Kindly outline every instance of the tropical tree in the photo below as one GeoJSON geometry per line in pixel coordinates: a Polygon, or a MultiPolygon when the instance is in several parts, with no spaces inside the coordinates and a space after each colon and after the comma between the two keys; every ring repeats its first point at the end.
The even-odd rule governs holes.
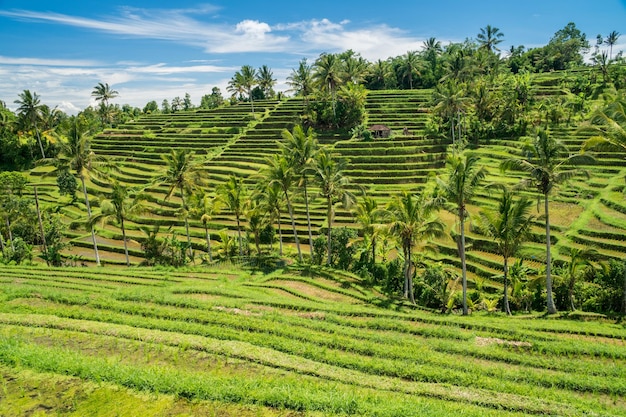
{"type": "Polygon", "coordinates": [[[194,161],[194,152],[182,148],[180,149],[174,149],[168,154],[160,155],[166,164],[166,172],[154,180],[155,183],[165,184],[169,187],[163,200],[168,200],[178,189],[181,199],[181,213],[184,218],[188,249],[190,258],[193,258],[192,248],[189,227],[189,209],[186,203],[185,195],[191,192],[197,186],[201,184],[201,165],[196,161],[194,161]]]}
{"type": "Polygon", "coordinates": [[[521,246],[528,238],[532,224],[533,218],[529,213],[533,202],[524,197],[515,200],[512,193],[508,189],[503,188],[501,197],[495,210],[483,210],[482,215],[482,226],[487,235],[491,237],[496,245],[497,251],[503,258],[503,280],[504,286],[503,309],[507,314],[511,314],[508,295],[508,277],[509,267],[508,262],[511,257],[515,256],[521,246]]]}
{"type": "Polygon", "coordinates": [[[113,217],[121,229],[124,247],[125,258],[127,266],[130,266],[130,262],[127,241],[125,222],[131,215],[141,213],[147,209],[144,203],[146,196],[141,192],[130,188],[121,184],[117,181],[113,179],[111,192],[109,196],[100,202],[100,213],[92,217],[92,222],[102,221],[106,221],[109,217],[113,217]]]}
{"type": "Polygon", "coordinates": [[[277,154],[267,159],[268,166],[261,174],[265,180],[269,188],[278,185],[282,191],[286,203],[290,218],[295,242],[298,253],[298,257],[300,262],[303,260],[294,217],[293,208],[290,197],[291,190],[297,180],[293,168],[288,161],[283,155],[277,154]]]}
{"type": "Polygon", "coordinates": [[[458,225],[458,233],[455,237],[462,265],[462,288],[463,314],[468,315],[467,298],[467,271],[465,249],[466,251],[465,232],[465,222],[470,213],[467,210],[467,205],[472,199],[478,190],[487,173],[486,169],[479,165],[479,158],[473,155],[462,152],[457,150],[448,156],[446,162],[446,175],[437,179],[438,188],[437,194],[440,199],[445,202],[444,207],[451,212],[456,214],[459,221],[458,225]]]}
{"type": "Polygon", "coordinates": [[[347,164],[345,159],[333,156],[328,149],[323,149],[318,153],[317,162],[315,168],[315,177],[319,187],[319,195],[326,199],[327,207],[327,264],[331,266],[332,244],[332,231],[334,215],[334,203],[341,202],[342,206],[348,208],[355,200],[355,196],[350,190],[350,179],[343,174],[347,164]]]}
{"type": "Polygon", "coordinates": [[[197,189],[190,197],[190,215],[194,218],[200,220],[204,228],[207,247],[207,254],[209,258],[209,262],[213,262],[213,259],[211,247],[211,240],[209,230],[209,222],[222,210],[222,200],[216,196],[211,196],[202,189],[197,189]]]}
{"type": "Polygon", "coordinates": [[[284,207],[285,202],[283,198],[283,191],[280,185],[275,182],[268,186],[265,179],[259,183],[259,188],[255,195],[255,199],[258,200],[261,209],[267,213],[270,224],[276,223],[277,225],[279,240],[279,256],[283,256],[283,241],[282,234],[281,217],[284,207]]]}
{"type": "Polygon", "coordinates": [[[477,36],[477,40],[480,46],[479,47],[493,53],[501,50],[496,46],[503,41],[503,35],[497,27],[492,27],[491,25],[487,25],[485,28],[481,28],[477,36]]]}
{"type": "Polygon", "coordinates": [[[450,131],[452,142],[455,143],[461,139],[461,116],[465,111],[468,104],[468,98],[464,96],[463,92],[456,82],[448,79],[446,82],[437,86],[433,94],[433,100],[434,104],[433,111],[438,114],[446,121],[450,122],[450,131]]]}
{"type": "Polygon", "coordinates": [[[342,81],[341,67],[339,59],[336,54],[323,53],[318,58],[313,66],[314,70],[313,78],[319,89],[323,92],[327,92],[331,94],[332,100],[333,114],[335,114],[336,102],[336,93],[338,88],[342,81]]]}
{"type": "Polygon", "coordinates": [[[574,166],[583,163],[592,163],[593,159],[585,155],[571,155],[563,144],[553,137],[545,130],[538,130],[537,135],[526,141],[523,146],[523,157],[507,159],[501,163],[502,170],[514,169],[523,171],[530,175],[528,179],[522,181],[521,185],[535,188],[540,194],[544,201],[544,207],[546,238],[546,271],[547,308],[549,314],[557,313],[553,297],[551,269],[552,265],[549,206],[550,194],[555,187],[580,174],[587,172],[574,166]]]}
{"type": "Polygon", "coordinates": [[[279,143],[285,157],[288,161],[298,179],[298,187],[302,188],[304,196],[308,233],[309,237],[310,253],[313,254],[313,240],[311,226],[308,189],[308,180],[314,167],[319,146],[314,132],[312,128],[305,129],[300,125],[296,125],[290,133],[286,128],[282,132],[283,141],[279,143]]]}
{"type": "Polygon", "coordinates": [[[17,109],[18,114],[22,119],[28,129],[34,129],[36,138],[41,152],[42,158],[46,158],[43,146],[41,139],[38,125],[41,120],[41,116],[42,105],[39,97],[35,92],[31,93],[30,90],[25,90],[17,96],[20,98],[13,103],[20,105],[17,109]]]}
{"type": "Polygon", "coordinates": [[[226,182],[222,184],[218,187],[218,193],[226,208],[235,216],[236,220],[238,238],[239,256],[243,257],[243,243],[241,231],[241,218],[244,213],[246,198],[245,199],[246,190],[243,179],[234,175],[230,175],[226,182]]]}
{"type": "Polygon", "coordinates": [[[609,61],[612,60],[612,49],[615,44],[617,44],[617,42],[620,36],[620,33],[616,31],[613,31],[609,33],[604,41],[605,44],[609,46],[610,50],[609,51],[609,61]]]}
{"type": "Polygon", "coordinates": [[[393,73],[389,61],[379,59],[377,61],[370,65],[369,69],[368,82],[368,88],[373,89],[382,89],[386,87],[390,78],[393,73]]]}
{"type": "Polygon", "coordinates": [[[313,86],[312,67],[307,64],[306,58],[303,58],[300,62],[297,70],[293,69],[291,74],[287,78],[287,84],[292,88],[288,91],[293,91],[296,95],[304,97],[305,105],[308,100],[308,96],[313,92],[313,86]]]}
{"type": "Polygon", "coordinates": [[[580,129],[581,132],[589,136],[582,148],[583,152],[592,149],[603,151],[617,151],[626,154],[626,98],[620,97],[601,109],[596,110],[588,121],[580,129]]]}
{"type": "Polygon", "coordinates": [[[229,82],[226,90],[230,92],[235,96],[237,94],[241,95],[245,93],[250,101],[253,115],[254,113],[254,108],[252,90],[258,81],[256,70],[250,65],[243,65],[240,70],[235,73],[229,82]]]}
{"type": "Polygon", "coordinates": [[[95,86],[93,92],[92,90],[91,96],[95,98],[95,100],[100,102],[100,112],[101,116],[102,126],[104,126],[110,117],[110,111],[109,100],[113,99],[120,94],[116,91],[111,89],[108,83],[104,83],[100,82],[95,86]]]}
{"type": "Polygon", "coordinates": [[[390,231],[398,240],[402,248],[404,261],[404,266],[403,270],[404,282],[403,291],[405,297],[415,304],[412,267],[413,263],[413,247],[426,239],[439,236],[443,233],[444,225],[436,216],[434,212],[436,206],[433,201],[429,201],[424,194],[415,195],[405,191],[400,196],[396,196],[389,206],[389,212],[391,216],[390,231]]]}
{"type": "Polygon", "coordinates": [[[402,77],[408,79],[409,83],[409,89],[413,89],[413,78],[415,75],[419,75],[419,56],[417,51],[408,51],[402,58],[402,77]]]}
{"type": "Polygon", "coordinates": [[[599,253],[594,248],[573,248],[573,247],[568,250],[569,259],[561,268],[557,270],[557,274],[566,281],[568,292],[567,294],[569,306],[572,311],[576,310],[574,298],[574,291],[576,283],[581,277],[585,271],[585,269],[591,267],[594,260],[597,260],[599,253]]]}
{"type": "Polygon", "coordinates": [[[90,133],[86,120],[80,116],[76,116],[69,119],[67,123],[61,129],[61,139],[58,143],[60,151],[56,159],[52,160],[47,160],[46,163],[53,163],[56,168],[52,173],[56,175],[68,171],[73,172],[75,176],[79,178],[81,183],[88,217],[88,223],[91,233],[95,256],[96,264],[100,266],[100,259],[92,216],[92,213],[86,186],[86,177],[89,175],[102,176],[104,171],[112,166],[105,158],[97,155],[91,149],[91,142],[90,133]]]}
{"type": "Polygon", "coordinates": [[[357,204],[353,211],[353,214],[356,221],[360,226],[363,234],[363,238],[368,240],[370,244],[371,254],[371,262],[376,264],[377,244],[377,238],[382,225],[381,223],[383,214],[385,214],[385,210],[379,208],[377,200],[368,196],[364,196],[357,204]]]}
{"type": "Polygon", "coordinates": [[[265,98],[269,98],[273,96],[274,92],[273,88],[277,81],[274,77],[272,70],[266,65],[262,65],[259,69],[257,73],[257,78],[256,82],[261,90],[262,90],[265,98]]]}

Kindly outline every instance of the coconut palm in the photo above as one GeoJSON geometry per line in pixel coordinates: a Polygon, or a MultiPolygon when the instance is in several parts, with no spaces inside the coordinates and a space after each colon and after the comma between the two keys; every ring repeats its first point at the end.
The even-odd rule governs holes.
{"type": "Polygon", "coordinates": [[[39,97],[35,92],[31,93],[30,90],[25,90],[17,96],[21,99],[13,101],[20,106],[17,109],[17,114],[21,117],[23,122],[28,129],[35,129],[35,134],[43,159],[46,158],[43,146],[41,139],[38,125],[41,120],[41,113],[42,105],[39,97]]]}
{"type": "Polygon", "coordinates": [[[93,92],[92,90],[91,96],[95,98],[95,100],[100,102],[100,110],[102,123],[103,127],[107,121],[110,117],[110,111],[109,100],[113,99],[120,94],[116,91],[111,89],[108,83],[104,83],[104,84],[100,82],[95,86],[93,92]]]}
{"type": "Polygon", "coordinates": [[[257,78],[256,82],[261,90],[263,91],[264,96],[266,99],[271,97],[275,94],[273,88],[277,81],[274,77],[272,70],[266,65],[262,65],[259,69],[257,73],[257,78]]]}
{"type": "Polygon", "coordinates": [[[466,250],[465,233],[465,222],[469,214],[467,210],[467,205],[472,199],[478,190],[487,173],[486,168],[479,166],[479,158],[473,155],[467,154],[461,151],[456,151],[447,156],[446,167],[446,175],[437,179],[439,198],[445,200],[444,207],[451,212],[456,214],[459,221],[458,234],[455,238],[461,260],[462,270],[463,312],[464,316],[468,314],[467,299],[467,272],[465,250],[466,250]]]}
{"type": "Polygon", "coordinates": [[[111,164],[104,158],[95,154],[91,149],[91,143],[88,126],[85,120],[82,117],[78,116],[70,119],[61,129],[62,137],[58,143],[59,149],[59,153],[56,159],[45,161],[48,163],[53,163],[56,168],[52,173],[57,174],[68,171],[73,172],[75,176],[79,178],[81,182],[88,218],[88,224],[90,228],[94,250],[96,263],[99,267],[100,261],[98,247],[95,235],[95,229],[92,220],[92,213],[86,186],[86,179],[87,175],[101,176],[105,169],[111,168],[111,164]]]}
{"type": "Polygon", "coordinates": [[[389,79],[393,73],[389,61],[384,61],[380,59],[370,65],[369,70],[369,74],[368,78],[370,87],[368,88],[385,88],[389,79]]]}
{"type": "Polygon", "coordinates": [[[404,260],[404,284],[403,289],[405,297],[415,304],[415,300],[413,290],[412,268],[413,258],[413,247],[426,239],[439,236],[443,233],[444,225],[435,215],[434,210],[436,207],[433,201],[428,201],[424,194],[414,195],[405,191],[400,196],[396,196],[389,206],[389,212],[391,217],[390,230],[393,235],[397,238],[402,248],[404,260]]]}
{"type": "Polygon", "coordinates": [[[226,90],[229,91],[235,96],[237,94],[241,95],[245,93],[250,101],[252,113],[254,114],[254,108],[252,90],[258,82],[256,70],[251,65],[243,65],[240,70],[235,73],[229,82],[226,90]]]}
{"type": "Polygon", "coordinates": [[[444,119],[450,121],[450,130],[452,142],[455,143],[461,139],[461,115],[465,112],[469,99],[464,96],[463,92],[456,82],[448,79],[446,82],[437,86],[433,94],[433,98],[434,104],[433,111],[444,119]]]}
{"type": "Polygon", "coordinates": [[[218,187],[218,193],[226,208],[235,216],[236,220],[238,238],[239,256],[243,257],[243,243],[241,231],[241,218],[244,214],[246,189],[242,179],[234,175],[230,175],[226,182],[222,184],[218,187]]]}
{"type": "Polygon", "coordinates": [[[592,262],[597,259],[599,254],[598,251],[592,248],[573,248],[573,247],[568,250],[569,260],[560,269],[558,273],[562,278],[566,280],[568,289],[568,301],[572,311],[576,310],[574,299],[574,289],[576,283],[584,273],[585,269],[592,266],[592,262]]]}
{"type": "Polygon", "coordinates": [[[620,36],[619,32],[615,31],[613,31],[609,33],[604,41],[605,44],[609,46],[610,49],[609,54],[609,61],[612,60],[612,49],[615,44],[617,44],[617,42],[620,36]]]}
{"type": "Polygon", "coordinates": [[[259,188],[255,196],[263,210],[268,214],[271,224],[275,223],[277,224],[279,240],[279,256],[283,256],[283,243],[281,221],[281,216],[284,206],[283,192],[281,186],[277,183],[273,183],[270,185],[265,184],[265,179],[259,183],[259,188]]]}
{"type": "Polygon", "coordinates": [[[354,217],[356,221],[360,226],[363,234],[363,239],[369,239],[371,251],[371,257],[372,263],[376,263],[377,245],[377,241],[378,233],[381,228],[382,224],[381,225],[382,216],[386,211],[378,207],[378,202],[374,199],[372,197],[364,196],[357,204],[353,212],[354,217]]]}
{"type": "Polygon", "coordinates": [[[322,53],[315,62],[313,78],[319,89],[323,92],[331,93],[333,113],[334,114],[336,110],[336,93],[338,88],[342,81],[341,66],[339,59],[336,54],[322,53]]]}
{"type": "Polygon", "coordinates": [[[300,62],[297,70],[292,70],[292,72],[287,78],[287,84],[292,88],[287,91],[293,91],[298,96],[303,96],[306,104],[308,97],[312,92],[313,88],[312,67],[307,64],[306,58],[303,58],[300,62]]]}
{"type": "Polygon", "coordinates": [[[303,260],[297,232],[293,210],[290,195],[291,190],[297,180],[297,178],[293,168],[284,156],[277,154],[267,159],[268,167],[260,174],[263,176],[269,188],[278,185],[282,191],[286,203],[290,218],[295,242],[298,253],[298,258],[301,263],[303,260]]]}
{"type": "Polygon", "coordinates": [[[302,188],[304,196],[310,249],[312,256],[313,244],[309,204],[308,185],[308,180],[312,172],[315,163],[319,145],[315,136],[313,129],[309,128],[305,131],[301,125],[296,125],[290,133],[286,128],[282,132],[283,141],[279,143],[285,157],[288,161],[298,179],[298,186],[302,188]]]}
{"type": "Polygon", "coordinates": [[[409,89],[413,89],[413,78],[415,75],[419,75],[419,56],[417,51],[409,51],[404,55],[403,55],[401,60],[402,64],[402,74],[403,78],[407,78],[409,82],[409,89]]]}
{"type": "Polygon", "coordinates": [[[615,100],[610,103],[602,109],[596,110],[588,121],[581,127],[580,132],[590,136],[583,145],[582,150],[584,151],[593,149],[603,151],[617,151],[626,154],[626,99],[622,97],[615,100]]]}
{"type": "Polygon", "coordinates": [[[578,164],[593,162],[593,158],[583,155],[570,155],[566,147],[552,136],[545,130],[538,130],[537,135],[523,143],[523,158],[511,158],[501,162],[501,168],[505,170],[510,169],[516,169],[528,173],[529,178],[523,181],[521,185],[533,187],[540,193],[544,201],[545,226],[546,234],[546,273],[547,307],[549,314],[557,313],[553,298],[551,268],[552,267],[549,206],[550,194],[555,187],[577,175],[587,172],[574,166],[578,164]]]}
{"type": "Polygon", "coordinates": [[[331,242],[334,213],[334,206],[336,202],[340,202],[343,207],[347,208],[355,201],[355,197],[349,189],[350,185],[350,181],[348,177],[343,174],[347,163],[345,159],[334,156],[326,149],[322,149],[318,154],[317,162],[315,168],[315,177],[319,187],[319,195],[326,199],[327,207],[327,265],[331,264],[331,242]]]}
{"type": "Polygon", "coordinates": [[[205,236],[207,247],[207,254],[209,258],[209,262],[213,261],[211,246],[211,242],[209,230],[209,223],[215,215],[216,215],[222,210],[222,201],[216,196],[211,196],[202,189],[197,189],[190,197],[190,214],[192,217],[201,221],[205,232],[205,236]]]}
{"type": "Polygon", "coordinates": [[[509,267],[508,262],[511,257],[515,256],[523,243],[528,239],[533,218],[529,213],[533,202],[524,197],[515,200],[512,193],[507,189],[503,188],[501,197],[498,202],[498,207],[494,210],[483,210],[482,215],[482,226],[487,235],[491,237],[496,245],[497,251],[503,258],[503,273],[504,293],[503,302],[504,310],[507,314],[511,314],[508,295],[508,277],[509,267]]]}
{"type": "Polygon", "coordinates": [[[194,161],[194,152],[184,149],[173,149],[170,153],[160,155],[166,164],[166,172],[154,180],[155,183],[163,184],[169,187],[163,200],[168,200],[178,189],[181,199],[181,213],[184,218],[188,248],[190,257],[193,257],[188,218],[189,210],[186,203],[185,195],[190,192],[201,183],[201,165],[196,161],[194,161]]]}
{"type": "Polygon", "coordinates": [[[491,25],[487,25],[485,28],[481,28],[480,32],[477,36],[477,39],[480,46],[479,47],[488,51],[489,52],[496,52],[501,50],[496,46],[503,41],[503,35],[497,27],[492,27],[491,25]]]}
{"type": "Polygon", "coordinates": [[[112,189],[110,194],[107,198],[100,202],[100,213],[92,217],[92,222],[100,221],[105,222],[108,218],[113,217],[121,229],[125,253],[126,265],[130,267],[130,262],[127,241],[125,222],[129,216],[141,213],[147,209],[144,203],[146,196],[142,193],[119,183],[115,179],[112,183],[112,189]]]}

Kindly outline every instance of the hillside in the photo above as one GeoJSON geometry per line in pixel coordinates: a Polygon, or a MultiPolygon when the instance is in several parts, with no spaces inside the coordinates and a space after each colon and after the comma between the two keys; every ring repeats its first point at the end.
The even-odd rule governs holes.
{"type": "Polygon", "coordinates": [[[106,268],[62,268],[4,267],[0,273],[0,415],[94,415],[328,416],[333,415],[385,416],[520,416],[524,415],[595,416],[626,416],[626,331],[622,325],[599,321],[587,322],[560,318],[542,319],[536,316],[497,317],[478,313],[471,317],[437,315],[386,301],[352,275],[318,270],[283,269],[267,274],[223,264],[194,270],[106,268]]]}

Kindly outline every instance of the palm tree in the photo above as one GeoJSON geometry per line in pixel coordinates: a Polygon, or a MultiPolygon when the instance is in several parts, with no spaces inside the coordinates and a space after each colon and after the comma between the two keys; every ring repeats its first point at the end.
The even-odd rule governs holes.
{"type": "Polygon", "coordinates": [[[219,213],[222,207],[222,201],[216,197],[212,197],[203,190],[199,189],[190,196],[190,215],[194,218],[198,219],[202,222],[205,232],[205,236],[207,247],[207,254],[209,258],[209,262],[213,262],[209,229],[209,223],[215,215],[219,213]]]}
{"type": "Polygon", "coordinates": [[[102,124],[104,127],[106,122],[110,115],[109,100],[113,99],[120,94],[116,91],[111,89],[108,83],[103,83],[99,82],[94,88],[91,94],[95,99],[95,100],[100,102],[100,108],[102,124]]]}
{"type": "Polygon", "coordinates": [[[590,163],[593,159],[584,155],[570,155],[566,147],[544,130],[538,130],[537,135],[523,145],[524,157],[520,159],[516,158],[507,159],[501,163],[501,168],[505,170],[510,169],[515,169],[527,172],[530,178],[522,182],[522,185],[534,187],[542,195],[544,202],[546,241],[546,273],[547,307],[549,314],[557,313],[553,298],[551,268],[551,249],[549,203],[549,197],[552,190],[558,185],[576,176],[587,172],[573,167],[577,164],[590,163]]]}
{"type": "Polygon", "coordinates": [[[251,103],[251,110],[254,115],[254,108],[252,92],[253,87],[258,83],[258,80],[256,71],[251,65],[243,65],[240,71],[236,72],[228,83],[227,90],[233,93],[233,95],[238,94],[240,95],[244,93],[246,94],[251,103]]]}
{"type": "Polygon", "coordinates": [[[292,70],[292,72],[287,78],[287,84],[292,88],[288,91],[293,91],[297,95],[303,96],[306,104],[308,97],[312,92],[313,88],[312,67],[307,64],[306,58],[303,58],[300,62],[297,70],[292,70]]]}
{"type": "MultiPolygon", "coordinates": [[[[279,239],[279,256],[283,256],[283,245],[281,221],[281,215],[284,207],[283,192],[281,186],[277,183],[273,183],[270,185],[266,184],[267,178],[263,178],[258,184],[258,187],[253,198],[258,202],[259,208],[267,213],[270,224],[277,224],[279,239]]],[[[273,245],[271,241],[269,245],[273,245]]]]}
{"type": "Polygon", "coordinates": [[[417,51],[408,51],[402,58],[402,72],[403,78],[408,78],[409,82],[409,88],[413,89],[413,75],[419,75],[419,57],[417,51]]]}
{"type": "Polygon", "coordinates": [[[390,65],[388,61],[384,61],[379,59],[370,66],[369,71],[370,88],[383,88],[387,85],[387,81],[392,74],[392,70],[390,65]]]}
{"type": "Polygon", "coordinates": [[[404,297],[408,298],[415,305],[415,300],[413,291],[412,266],[413,260],[412,255],[414,246],[425,239],[439,236],[443,233],[444,225],[434,214],[435,205],[433,201],[428,201],[423,194],[415,195],[405,191],[400,196],[396,196],[389,206],[389,211],[391,218],[390,230],[393,235],[397,237],[402,247],[404,258],[404,287],[404,297]]]}
{"type": "Polygon", "coordinates": [[[620,36],[619,32],[615,31],[611,31],[607,36],[604,42],[605,44],[609,46],[610,50],[609,55],[609,61],[612,60],[612,49],[615,44],[617,44],[617,42],[620,36]]]}
{"type": "Polygon", "coordinates": [[[489,53],[494,52],[501,50],[496,46],[503,41],[503,35],[497,27],[492,27],[491,25],[487,25],[485,28],[481,28],[477,38],[480,48],[486,49],[489,53]]]}
{"type": "Polygon", "coordinates": [[[582,150],[596,149],[602,151],[619,151],[626,154],[626,99],[622,97],[615,100],[608,104],[605,108],[596,110],[592,115],[589,121],[582,126],[580,130],[581,132],[590,136],[583,145],[582,150]]]}
{"type": "Polygon", "coordinates": [[[364,239],[370,238],[368,239],[371,244],[371,255],[372,263],[376,263],[377,245],[377,237],[381,224],[380,225],[381,216],[386,212],[378,207],[378,202],[371,197],[365,196],[358,203],[353,212],[355,220],[361,227],[364,239]]]}
{"type": "Polygon", "coordinates": [[[508,275],[509,269],[508,264],[509,258],[515,256],[523,243],[528,238],[534,217],[528,215],[533,202],[524,197],[514,201],[513,195],[508,189],[504,188],[496,210],[483,210],[482,215],[482,223],[484,231],[493,239],[496,245],[498,253],[503,257],[503,271],[504,293],[503,303],[505,312],[509,315],[511,314],[508,295],[508,275]]]}
{"type": "Polygon", "coordinates": [[[91,150],[89,132],[86,122],[81,116],[71,118],[62,130],[64,140],[59,141],[60,152],[56,159],[48,162],[52,162],[57,167],[52,173],[56,174],[66,171],[73,171],[81,181],[92,239],[95,254],[96,264],[100,267],[100,258],[96,239],[94,226],[92,220],[92,213],[87,191],[85,177],[89,174],[96,175],[101,175],[103,168],[109,168],[112,166],[102,157],[98,156],[91,150]]]}
{"type": "Polygon", "coordinates": [[[341,202],[343,206],[347,208],[355,201],[355,197],[349,190],[350,182],[348,177],[343,174],[346,167],[346,159],[335,157],[326,149],[322,149],[318,154],[317,163],[315,167],[315,177],[319,186],[319,194],[326,199],[327,205],[327,224],[328,228],[327,235],[327,265],[331,264],[331,242],[334,213],[334,203],[341,202]]]}
{"type": "Polygon", "coordinates": [[[100,203],[100,214],[93,217],[91,222],[103,221],[112,216],[119,225],[122,233],[126,262],[127,266],[130,266],[129,254],[128,250],[125,223],[129,216],[143,212],[146,208],[143,202],[145,199],[145,195],[119,183],[120,182],[114,180],[112,183],[112,189],[108,199],[106,199],[100,203]]]}
{"type": "Polygon", "coordinates": [[[311,256],[313,252],[313,243],[309,205],[308,186],[308,179],[315,164],[317,154],[319,145],[315,136],[313,129],[309,128],[305,131],[301,125],[296,125],[290,133],[286,128],[282,132],[283,141],[278,143],[282,150],[284,156],[288,161],[299,181],[298,186],[302,188],[304,195],[310,250],[311,256]]]}
{"type": "Polygon", "coordinates": [[[27,128],[35,130],[36,137],[43,159],[46,158],[39,131],[38,124],[41,119],[41,112],[42,106],[39,97],[35,92],[31,93],[30,90],[25,90],[17,96],[21,99],[13,101],[20,106],[17,109],[18,114],[23,120],[27,127],[27,128]]]}
{"type": "Polygon", "coordinates": [[[324,53],[319,56],[314,65],[314,73],[313,78],[322,92],[330,92],[332,99],[333,114],[336,110],[336,92],[342,80],[340,62],[335,54],[324,53]]]}
{"type": "Polygon", "coordinates": [[[235,215],[237,227],[239,252],[240,257],[243,257],[243,244],[241,230],[241,218],[244,213],[244,209],[246,189],[242,179],[234,175],[230,175],[227,181],[218,187],[218,192],[225,206],[231,213],[235,215]]]}
{"type": "Polygon", "coordinates": [[[352,50],[342,53],[343,61],[343,82],[346,83],[361,84],[363,81],[367,72],[367,61],[358,54],[355,54],[352,50]]]}
{"type": "Polygon", "coordinates": [[[464,96],[462,91],[459,87],[457,83],[449,79],[443,84],[438,85],[433,94],[434,106],[433,111],[437,114],[441,115],[443,119],[450,121],[450,129],[452,142],[455,143],[461,139],[461,116],[464,112],[467,106],[468,98],[464,96]]]}
{"type": "Polygon", "coordinates": [[[257,75],[257,80],[256,82],[263,92],[266,99],[271,97],[274,93],[273,88],[277,80],[273,78],[273,73],[271,69],[266,65],[262,65],[259,69],[257,75]]]}
{"type": "Polygon", "coordinates": [[[455,151],[447,157],[446,166],[447,176],[437,179],[439,196],[446,201],[445,208],[451,212],[457,215],[459,222],[459,233],[456,239],[458,251],[461,259],[462,269],[463,311],[464,316],[468,314],[467,301],[467,272],[465,251],[466,247],[465,236],[465,221],[469,214],[467,210],[467,205],[472,199],[478,190],[487,173],[484,167],[479,166],[479,158],[473,155],[466,154],[460,151],[455,151]]]}
{"type": "Polygon", "coordinates": [[[582,249],[578,248],[569,248],[569,260],[563,266],[560,271],[560,276],[567,281],[568,291],[568,300],[572,311],[576,310],[574,299],[574,289],[576,282],[584,272],[584,268],[590,267],[599,254],[594,248],[586,248],[582,249]]]}
{"type": "Polygon", "coordinates": [[[168,200],[173,194],[175,190],[179,191],[181,198],[181,213],[184,218],[189,255],[192,259],[193,254],[189,228],[188,214],[189,212],[185,199],[185,194],[193,190],[201,182],[200,165],[193,160],[194,152],[183,149],[174,149],[168,154],[162,154],[161,157],[165,161],[167,170],[163,175],[156,178],[154,182],[170,186],[163,200],[168,200]]]}
{"type": "Polygon", "coordinates": [[[296,176],[292,167],[284,156],[277,154],[267,159],[268,166],[262,173],[269,188],[277,185],[281,188],[288,210],[290,217],[295,242],[298,253],[299,263],[303,260],[298,237],[293,210],[289,194],[296,181],[296,176]]]}

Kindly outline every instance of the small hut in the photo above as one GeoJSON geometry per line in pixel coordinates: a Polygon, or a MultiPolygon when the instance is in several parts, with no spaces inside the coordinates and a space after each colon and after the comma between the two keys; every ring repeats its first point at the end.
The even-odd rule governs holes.
{"type": "Polygon", "coordinates": [[[391,130],[388,126],[380,124],[375,124],[377,125],[373,125],[368,129],[371,133],[372,131],[372,136],[375,138],[387,138],[391,135],[391,130]]]}

